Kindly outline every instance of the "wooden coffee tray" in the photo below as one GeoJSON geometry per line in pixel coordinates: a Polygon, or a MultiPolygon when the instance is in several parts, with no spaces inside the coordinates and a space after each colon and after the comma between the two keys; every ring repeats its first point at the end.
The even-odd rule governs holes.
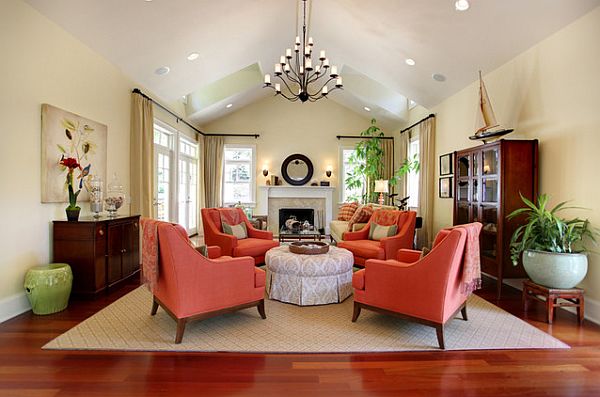
{"type": "Polygon", "coordinates": [[[316,241],[302,241],[298,242],[294,242],[289,245],[289,251],[293,253],[300,254],[309,255],[326,254],[329,250],[329,246],[327,243],[316,241]]]}

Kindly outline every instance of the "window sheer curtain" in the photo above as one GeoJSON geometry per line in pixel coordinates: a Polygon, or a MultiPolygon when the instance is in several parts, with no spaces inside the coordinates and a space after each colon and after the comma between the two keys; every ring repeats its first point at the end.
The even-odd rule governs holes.
{"type": "Polygon", "coordinates": [[[435,117],[431,117],[419,124],[419,160],[420,164],[419,183],[419,206],[418,215],[423,218],[423,223],[422,228],[417,230],[417,247],[425,246],[430,247],[433,239],[433,212],[435,184],[435,117]]]}
{"type": "MultiPolygon", "coordinates": [[[[408,151],[410,139],[410,131],[405,131],[404,133],[400,133],[398,137],[395,142],[398,148],[398,167],[400,167],[408,157],[408,151]]],[[[407,176],[406,174],[401,177],[396,186],[396,191],[398,194],[398,200],[407,196],[407,188],[408,182],[407,176]]]]}
{"type": "Polygon", "coordinates": [[[154,173],[153,169],[154,155],[154,118],[153,105],[151,100],[137,93],[132,93],[130,146],[131,214],[139,214],[144,217],[154,217],[154,173]]]}
{"type": "Polygon", "coordinates": [[[224,143],[224,138],[221,136],[204,136],[204,176],[205,198],[205,204],[207,208],[220,207],[222,203],[221,191],[222,187],[222,182],[224,143]]]}

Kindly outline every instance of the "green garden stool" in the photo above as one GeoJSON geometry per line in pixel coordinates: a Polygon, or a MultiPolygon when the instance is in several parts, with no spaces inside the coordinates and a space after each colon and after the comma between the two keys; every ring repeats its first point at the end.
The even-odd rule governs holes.
{"type": "Polygon", "coordinates": [[[28,270],[25,277],[24,287],[34,314],[41,315],[45,315],[63,311],[67,306],[72,287],[73,276],[70,266],[65,263],[53,263],[46,266],[37,266],[28,270]]]}

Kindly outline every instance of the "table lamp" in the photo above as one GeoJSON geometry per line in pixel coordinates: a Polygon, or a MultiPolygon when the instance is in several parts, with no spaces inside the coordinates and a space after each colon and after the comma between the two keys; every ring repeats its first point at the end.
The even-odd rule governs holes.
{"type": "Polygon", "coordinates": [[[379,193],[379,196],[378,201],[379,205],[383,205],[384,203],[384,198],[383,193],[388,193],[388,180],[376,180],[375,182],[375,186],[374,191],[379,193]]]}

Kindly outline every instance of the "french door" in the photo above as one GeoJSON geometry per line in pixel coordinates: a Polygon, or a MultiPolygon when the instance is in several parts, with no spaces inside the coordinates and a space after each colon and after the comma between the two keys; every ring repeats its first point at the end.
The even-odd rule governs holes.
{"type": "Polygon", "coordinates": [[[184,227],[187,231],[189,236],[197,233],[197,223],[198,215],[197,211],[198,205],[198,159],[180,155],[179,164],[178,209],[178,223],[184,227]]]}

